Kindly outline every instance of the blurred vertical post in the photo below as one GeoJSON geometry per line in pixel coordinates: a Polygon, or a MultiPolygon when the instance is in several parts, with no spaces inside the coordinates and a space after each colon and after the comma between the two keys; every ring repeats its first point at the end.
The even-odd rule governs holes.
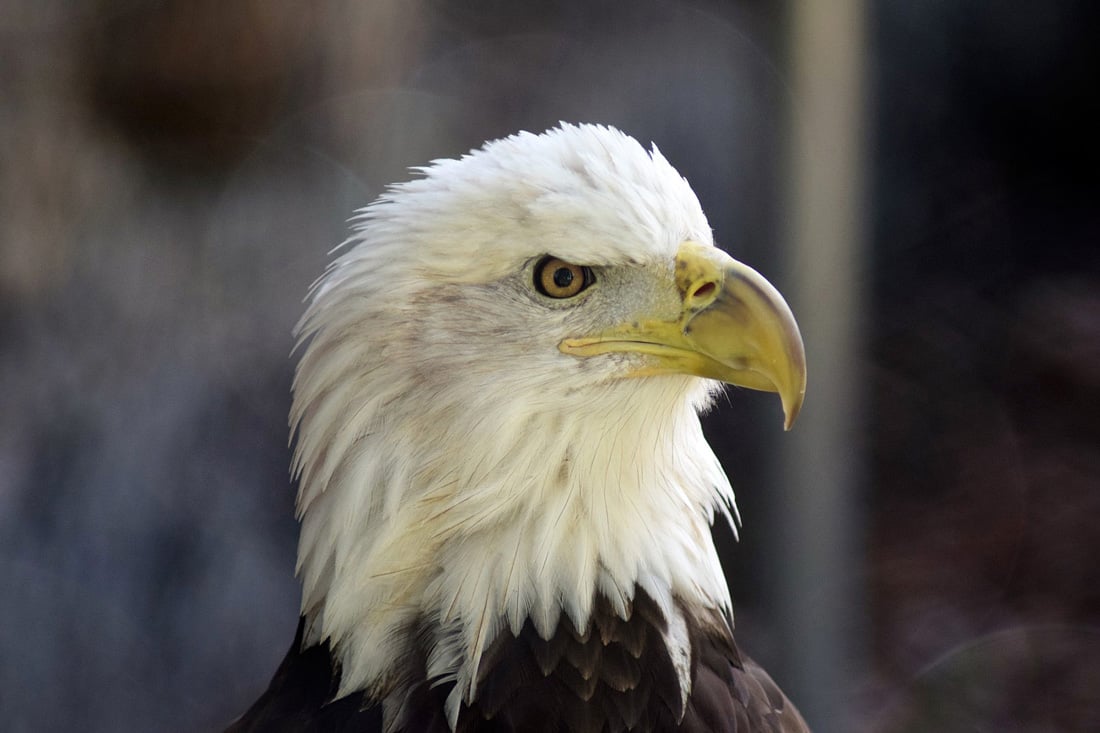
{"type": "Polygon", "coordinates": [[[861,315],[864,311],[865,137],[864,101],[865,11],[863,0],[790,0],[788,7],[787,66],[791,87],[787,120],[782,280],[806,342],[809,379],[806,403],[795,429],[781,441],[775,475],[773,593],[781,615],[777,628],[781,636],[781,680],[817,733],[854,730],[859,722],[851,713],[855,681],[861,676],[866,627],[863,605],[863,516],[860,506],[864,458],[858,427],[861,410],[861,315]]]}

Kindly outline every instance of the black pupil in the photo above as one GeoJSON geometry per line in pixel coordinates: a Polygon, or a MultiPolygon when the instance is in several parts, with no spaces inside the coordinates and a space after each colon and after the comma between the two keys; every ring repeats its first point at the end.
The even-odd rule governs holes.
{"type": "Polygon", "coordinates": [[[574,274],[572,270],[563,267],[554,271],[553,276],[553,280],[555,285],[560,288],[567,288],[574,281],[574,274]]]}

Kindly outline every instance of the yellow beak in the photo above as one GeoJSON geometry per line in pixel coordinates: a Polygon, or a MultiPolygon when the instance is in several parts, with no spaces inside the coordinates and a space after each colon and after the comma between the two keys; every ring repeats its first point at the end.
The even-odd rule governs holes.
{"type": "Polygon", "coordinates": [[[591,336],[564,339],[558,346],[563,353],[584,357],[615,352],[643,354],[647,357],[628,375],[688,374],[717,380],[747,388],[779,393],[785,417],[785,429],[791,429],[802,405],[806,386],[806,369],[804,347],[796,321],[781,294],[756,271],[730,257],[721,250],[689,241],[680,246],[675,261],[675,280],[682,299],[680,315],[674,320],[633,320],[591,336]]]}

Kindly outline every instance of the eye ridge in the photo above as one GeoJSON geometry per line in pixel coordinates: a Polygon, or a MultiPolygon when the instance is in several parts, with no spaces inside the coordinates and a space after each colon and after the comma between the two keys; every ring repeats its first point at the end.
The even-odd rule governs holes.
{"type": "Polygon", "coordinates": [[[548,255],[540,260],[536,265],[534,271],[534,284],[537,291],[544,296],[556,299],[564,299],[576,296],[590,286],[596,280],[590,267],[570,263],[553,256],[548,255]]]}

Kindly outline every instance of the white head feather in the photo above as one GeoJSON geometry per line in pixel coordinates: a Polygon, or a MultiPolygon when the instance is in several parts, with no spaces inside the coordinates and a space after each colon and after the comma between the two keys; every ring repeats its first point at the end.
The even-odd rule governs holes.
{"type": "Polygon", "coordinates": [[[728,612],[729,594],[708,529],[716,512],[734,506],[730,485],[701,432],[697,415],[716,386],[700,378],[670,376],[620,379],[629,356],[577,359],[558,350],[561,339],[627,318],[638,308],[675,308],[676,295],[652,283],[668,282],[677,248],[685,239],[712,245],[710,229],[692,189],[660,154],[612,128],[564,125],[541,135],[523,133],[488,144],[458,160],[438,160],[361,211],[345,250],[316,285],[297,333],[307,344],[296,375],[291,423],[297,434],[294,469],[300,480],[298,511],[302,524],[298,563],[310,644],[329,638],[342,668],[342,693],[364,688],[385,695],[395,682],[392,661],[410,653],[416,622],[437,628],[428,653],[429,673],[439,681],[457,680],[451,709],[472,695],[481,653],[506,626],[517,633],[528,618],[545,638],[553,633],[562,612],[585,629],[596,592],[605,595],[623,616],[638,586],[673,616],[673,598],[728,612]],[[600,269],[605,278],[583,298],[552,302],[533,288],[532,267],[547,254],[600,269]]]}

